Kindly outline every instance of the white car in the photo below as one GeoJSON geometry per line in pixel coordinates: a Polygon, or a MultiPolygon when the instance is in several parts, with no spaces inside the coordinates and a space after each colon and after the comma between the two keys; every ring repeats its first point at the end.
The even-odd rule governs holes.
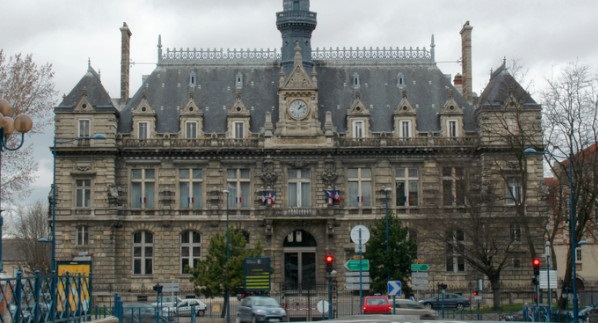
{"type": "Polygon", "coordinates": [[[190,299],[183,299],[175,306],[167,308],[168,309],[164,310],[173,315],[180,316],[190,316],[193,309],[197,316],[204,316],[207,310],[207,306],[204,302],[199,299],[192,298],[190,299]]]}
{"type": "Polygon", "coordinates": [[[161,303],[157,302],[152,303],[151,305],[155,307],[159,307],[166,308],[175,307],[178,303],[182,301],[183,299],[178,296],[172,295],[164,295],[163,297],[162,295],[161,303]]]}

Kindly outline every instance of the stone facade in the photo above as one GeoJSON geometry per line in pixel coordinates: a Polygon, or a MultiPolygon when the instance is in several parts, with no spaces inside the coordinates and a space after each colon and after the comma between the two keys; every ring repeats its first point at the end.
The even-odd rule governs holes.
{"type": "MultiPolygon", "coordinates": [[[[312,51],[309,42],[315,23],[315,13],[309,12],[309,1],[301,0],[300,10],[286,4],[277,17],[284,41],[295,40],[295,50],[272,55],[269,51],[213,53],[196,51],[163,53],[160,39],[158,66],[135,95],[120,106],[110,99],[92,67],[56,109],[57,260],[68,260],[83,254],[92,257],[95,295],[109,297],[114,291],[129,297],[152,294],[156,282],[179,282],[183,293],[193,293],[193,287],[183,269],[183,259],[201,259],[206,253],[211,236],[225,231],[227,211],[230,225],[246,231],[251,246],[260,240],[274,268],[273,289],[280,290],[284,284],[325,284],[324,256],[334,253],[340,281],[344,280],[343,264],[356,255],[349,231],[357,224],[369,225],[389,212],[397,215],[418,239],[418,258],[430,265],[428,295],[439,282],[448,283],[450,290],[467,294],[481,275],[457,254],[447,261],[446,230],[465,230],[472,212],[494,219],[487,224],[514,244],[502,276],[502,288],[508,292],[530,291],[529,245],[540,250],[543,242],[538,189],[542,182],[541,159],[521,159],[522,147],[541,146],[540,107],[511,77],[503,64],[494,74],[482,96],[468,101],[435,66],[433,51],[398,49],[392,57],[365,50],[366,56],[353,57],[353,51],[324,53],[312,51]],[[301,17],[305,30],[297,33],[284,29],[293,17],[301,17]],[[198,233],[201,240],[190,244],[180,242],[188,233],[198,233]],[[504,197],[513,178],[517,179],[515,197],[504,197]],[[108,139],[65,141],[104,133],[108,139]],[[187,258],[184,248],[190,246],[202,251],[187,258]],[[325,191],[339,193],[340,202],[327,198],[325,191]],[[275,204],[263,203],[262,198],[275,193],[275,204]],[[523,238],[520,226],[513,229],[512,223],[528,225],[523,238]],[[293,267],[296,258],[305,259],[298,270],[293,267]]],[[[130,30],[123,26],[123,48],[129,49],[130,30]]],[[[471,42],[471,26],[467,26],[467,44],[471,42]]],[[[470,69],[463,72],[470,81],[470,69]]]]}

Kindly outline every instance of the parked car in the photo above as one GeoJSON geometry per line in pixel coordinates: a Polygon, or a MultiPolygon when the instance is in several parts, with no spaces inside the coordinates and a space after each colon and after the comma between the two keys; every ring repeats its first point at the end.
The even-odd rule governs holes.
{"type": "Polygon", "coordinates": [[[174,295],[163,295],[161,298],[161,303],[159,303],[159,300],[151,304],[154,307],[162,305],[160,306],[163,308],[175,307],[178,303],[182,301],[183,299],[178,296],[174,295]]]}
{"type": "Polygon", "coordinates": [[[193,309],[197,316],[204,316],[206,312],[207,306],[204,302],[199,299],[193,298],[188,299],[184,299],[174,306],[166,308],[164,311],[172,315],[183,316],[190,316],[193,309]]]}
{"type": "MultiPolygon", "coordinates": [[[[146,303],[136,302],[138,303],[123,303],[123,322],[128,323],[154,323],[156,314],[156,307],[150,304],[146,303]]],[[[169,323],[168,317],[158,314],[159,316],[158,322],[163,323],[169,323]]]]}
{"type": "Polygon", "coordinates": [[[387,296],[375,295],[377,296],[365,296],[363,299],[362,314],[387,314],[391,313],[392,309],[390,302],[387,296]]]}
{"type": "Polygon", "coordinates": [[[458,294],[450,293],[446,293],[443,295],[430,297],[419,301],[420,303],[428,308],[439,309],[443,307],[446,309],[455,309],[461,311],[466,307],[470,307],[470,301],[468,298],[458,294]]]}
{"type": "Polygon", "coordinates": [[[288,319],[286,312],[275,299],[265,296],[247,296],[241,300],[237,315],[237,323],[244,322],[278,322],[287,321],[288,319]]]}
{"type": "Polygon", "coordinates": [[[414,301],[403,299],[396,299],[393,303],[393,313],[399,315],[418,315],[420,319],[436,319],[438,316],[438,312],[419,303],[414,301]]]}

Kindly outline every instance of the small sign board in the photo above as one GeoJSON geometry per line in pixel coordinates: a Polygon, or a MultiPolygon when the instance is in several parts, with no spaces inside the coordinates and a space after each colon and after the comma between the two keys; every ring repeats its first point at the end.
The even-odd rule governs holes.
{"type": "Polygon", "coordinates": [[[346,289],[349,290],[360,290],[360,285],[362,286],[361,290],[369,290],[370,288],[370,284],[362,284],[356,283],[358,284],[346,284],[346,289]]]}
{"type": "Polygon", "coordinates": [[[361,279],[361,283],[370,283],[370,279],[369,275],[367,276],[360,277],[352,276],[345,277],[346,283],[359,283],[361,279]]]}
{"type": "Polygon", "coordinates": [[[400,281],[388,281],[387,285],[388,295],[401,295],[402,291],[402,282],[400,281]]]}
{"type": "Polygon", "coordinates": [[[271,277],[270,258],[266,257],[258,257],[254,258],[246,258],[244,264],[244,287],[245,291],[250,292],[261,292],[270,291],[271,287],[271,277]]]}
{"type": "Polygon", "coordinates": [[[370,264],[368,259],[363,259],[359,260],[351,260],[347,261],[344,265],[347,270],[352,271],[369,271],[370,268],[370,264]]]}
{"type": "Polygon", "coordinates": [[[368,242],[370,237],[370,232],[368,228],[363,225],[357,225],[351,229],[350,236],[352,241],[356,244],[364,244],[368,242]]]}
{"type": "Polygon", "coordinates": [[[411,264],[411,271],[428,271],[429,269],[429,265],[427,264],[421,264],[413,263],[415,264],[411,264]]]}
{"type": "Polygon", "coordinates": [[[162,293],[174,293],[179,292],[180,288],[180,284],[176,282],[173,282],[169,283],[160,283],[161,286],[162,284],[162,293]]]}

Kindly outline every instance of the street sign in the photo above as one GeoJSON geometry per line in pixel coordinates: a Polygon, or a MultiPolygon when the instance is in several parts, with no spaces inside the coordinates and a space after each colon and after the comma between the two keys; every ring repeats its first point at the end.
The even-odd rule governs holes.
{"type": "Polygon", "coordinates": [[[173,282],[169,283],[163,283],[159,284],[162,285],[162,292],[165,293],[170,293],[179,292],[179,287],[180,289],[179,283],[173,282]]]}
{"type": "Polygon", "coordinates": [[[361,283],[370,283],[370,279],[369,275],[367,276],[359,277],[351,276],[345,277],[346,283],[360,283],[360,279],[361,281],[361,283]]]}
{"type": "Polygon", "coordinates": [[[545,270],[540,270],[540,274],[538,278],[539,282],[539,288],[542,289],[547,289],[548,285],[548,278],[550,278],[550,289],[556,289],[558,285],[557,272],[556,270],[550,270],[548,277],[547,276],[547,271],[545,270]]]}
{"type": "Polygon", "coordinates": [[[355,252],[358,253],[362,253],[366,252],[366,245],[362,244],[361,245],[359,244],[355,244],[355,252]],[[361,250],[360,248],[361,246],[361,250]]]}
{"type": "Polygon", "coordinates": [[[426,285],[430,282],[426,279],[412,279],[412,284],[415,285],[426,285]]]}
{"type": "Polygon", "coordinates": [[[428,285],[416,285],[412,286],[412,289],[418,291],[425,291],[429,290],[429,289],[428,285]]]}
{"type": "Polygon", "coordinates": [[[364,244],[368,242],[370,237],[370,232],[368,228],[363,225],[357,225],[351,229],[351,234],[350,232],[351,240],[356,244],[364,244]]]}
{"type": "Polygon", "coordinates": [[[361,259],[363,260],[351,260],[347,261],[344,265],[347,270],[352,271],[369,271],[370,267],[370,265],[369,260],[365,259],[361,259]]]}
{"type": "Polygon", "coordinates": [[[429,269],[429,265],[427,264],[411,264],[411,271],[428,271],[429,269]]]}
{"type": "MultiPolygon", "coordinates": [[[[349,290],[360,290],[360,285],[360,284],[346,284],[346,289],[349,290]]],[[[370,288],[370,284],[361,284],[362,287],[361,289],[364,290],[369,290],[370,288]]]]}
{"type": "Polygon", "coordinates": [[[411,278],[428,278],[429,276],[428,272],[412,272],[411,276],[413,277],[411,278]]]}
{"type": "Polygon", "coordinates": [[[402,291],[402,285],[401,281],[388,281],[387,285],[388,295],[401,295],[402,291]]]}
{"type": "Polygon", "coordinates": [[[361,276],[364,277],[368,276],[369,278],[369,271],[346,271],[345,273],[345,277],[357,277],[361,276]]]}
{"type": "Polygon", "coordinates": [[[324,300],[319,300],[316,306],[316,309],[321,313],[327,313],[329,308],[329,304],[328,302],[324,300]]]}

